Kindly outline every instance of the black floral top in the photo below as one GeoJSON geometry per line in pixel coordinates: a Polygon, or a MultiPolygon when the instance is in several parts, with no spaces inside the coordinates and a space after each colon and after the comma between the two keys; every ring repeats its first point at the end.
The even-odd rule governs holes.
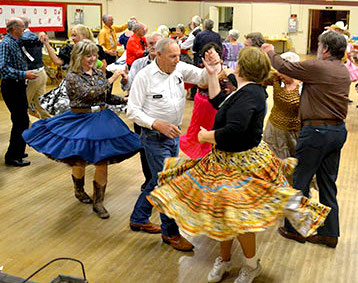
{"type": "Polygon", "coordinates": [[[69,72],[66,77],[66,88],[68,96],[70,100],[70,107],[77,108],[90,108],[91,106],[104,105],[105,103],[110,104],[121,104],[125,102],[122,97],[107,94],[110,84],[101,70],[94,68],[92,70],[93,72],[92,76],[82,71],[79,73],[69,72]]]}

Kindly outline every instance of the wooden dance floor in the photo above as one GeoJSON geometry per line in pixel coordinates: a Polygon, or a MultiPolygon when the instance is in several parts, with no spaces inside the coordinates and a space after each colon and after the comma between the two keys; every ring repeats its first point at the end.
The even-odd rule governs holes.
{"type": "MultiPolygon", "coordinates": [[[[109,167],[109,181],[105,198],[105,205],[111,216],[108,220],[100,220],[92,210],[91,205],[81,204],[74,196],[70,167],[53,161],[30,148],[26,148],[32,165],[24,168],[8,167],[4,165],[4,155],[8,145],[10,129],[10,116],[4,102],[0,101],[0,266],[3,266],[3,272],[25,278],[38,268],[56,257],[72,257],[83,261],[89,282],[104,283],[108,282],[189,283],[206,282],[207,275],[219,253],[218,243],[205,237],[190,238],[195,246],[194,252],[188,253],[177,251],[162,242],[160,235],[152,235],[141,232],[132,232],[129,228],[129,217],[139,193],[143,178],[141,170],[139,155],[123,162],[109,167]]],[[[351,97],[355,102],[350,105],[347,121],[348,139],[342,152],[338,182],[339,194],[341,235],[337,248],[332,249],[308,243],[300,244],[283,238],[276,232],[281,222],[257,236],[258,252],[264,271],[254,282],[268,283],[272,282],[283,283],[358,282],[358,107],[358,97],[352,84],[351,97]]],[[[81,277],[81,268],[76,262],[57,262],[33,277],[33,281],[48,282],[60,273],[81,277]]],[[[243,261],[240,247],[236,241],[232,257],[235,268],[225,276],[223,282],[234,282],[243,261]]],[[[92,195],[92,182],[94,167],[90,165],[87,169],[85,187],[92,195]]],[[[190,120],[193,102],[188,101],[186,105],[184,127],[185,132],[190,120]]],[[[152,222],[159,223],[159,212],[153,211],[152,222]]],[[[31,117],[32,123],[37,119],[31,117]]]]}

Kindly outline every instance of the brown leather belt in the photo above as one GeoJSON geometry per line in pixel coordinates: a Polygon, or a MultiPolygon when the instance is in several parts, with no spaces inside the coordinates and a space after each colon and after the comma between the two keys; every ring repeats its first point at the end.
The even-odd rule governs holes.
{"type": "Polygon", "coordinates": [[[325,119],[321,120],[306,120],[302,121],[302,125],[305,126],[313,126],[330,125],[339,125],[343,123],[343,121],[341,120],[334,120],[328,119],[324,120],[325,119]]]}
{"type": "Polygon", "coordinates": [[[71,111],[75,113],[86,113],[99,112],[105,109],[105,106],[100,106],[100,107],[96,109],[88,108],[72,108],[71,106],[71,111]]]}

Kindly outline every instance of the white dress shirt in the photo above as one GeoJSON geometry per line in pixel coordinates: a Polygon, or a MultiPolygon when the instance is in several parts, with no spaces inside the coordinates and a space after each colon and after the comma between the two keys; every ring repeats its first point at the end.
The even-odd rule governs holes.
{"type": "Polygon", "coordinates": [[[152,62],[149,56],[148,54],[148,56],[141,58],[138,59],[134,61],[128,74],[128,82],[124,85],[122,87],[123,90],[129,90],[135,77],[139,71],[148,65],[152,62]]]}
{"type": "Polygon", "coordinates": [[[205,68],[201,69],[189,64],[182,62],[178,63],[175,70],[170,74],[161,71],[155,60],[151,64],[144,68],[136,75],[132,85],[127,108],[127,117],[139,125],[151,129],[155,120],[159,120],[173,124],[177,127],[181,125],[184,112],[185,100],[185,95],[184,82],[196,84],[207,84],[208,75],[205,68]]]}
{"type": "Polygon", "coordinates": [[[195,39],[195,35],[193,34],[196,30],[200,29],[200,26],[199,26],[195,28],[194,28],[190,34],[189,35],[185,42],[184,42],[180,44],[180,48],[185,50],[191,48],[193,45],[195,39]]]}

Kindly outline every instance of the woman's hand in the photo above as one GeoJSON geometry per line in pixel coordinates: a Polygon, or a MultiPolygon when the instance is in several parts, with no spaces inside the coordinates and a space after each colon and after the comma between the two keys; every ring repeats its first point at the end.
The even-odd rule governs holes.
{"type": "Polygon", "coordinates": [[[199,143],[203,143],[207,142],[205,140],[205,136],[208,131],[204,128],[200,126],[200,130],[198,134],[198,139],[199,143]]]}
{"type": "Polygon", "coordinates": [[[200,132],[198,134],[198,140],[200,143],[204,143],[207,142],[212,144],[216,144],[215,137],[215,131],[213,130],[209,131],[202,127],[199,128],[201,129],[200,132]]]}
{"type": "Polygon", "coordinates": [[[205,67],[209,75],[213,75],[219,73],[221,70],[221,60],[218,53],[216,52],[214,48],[212,48],[206,52],[205,55],[205,60],[203,57],[202,59],[205,67]]]}

